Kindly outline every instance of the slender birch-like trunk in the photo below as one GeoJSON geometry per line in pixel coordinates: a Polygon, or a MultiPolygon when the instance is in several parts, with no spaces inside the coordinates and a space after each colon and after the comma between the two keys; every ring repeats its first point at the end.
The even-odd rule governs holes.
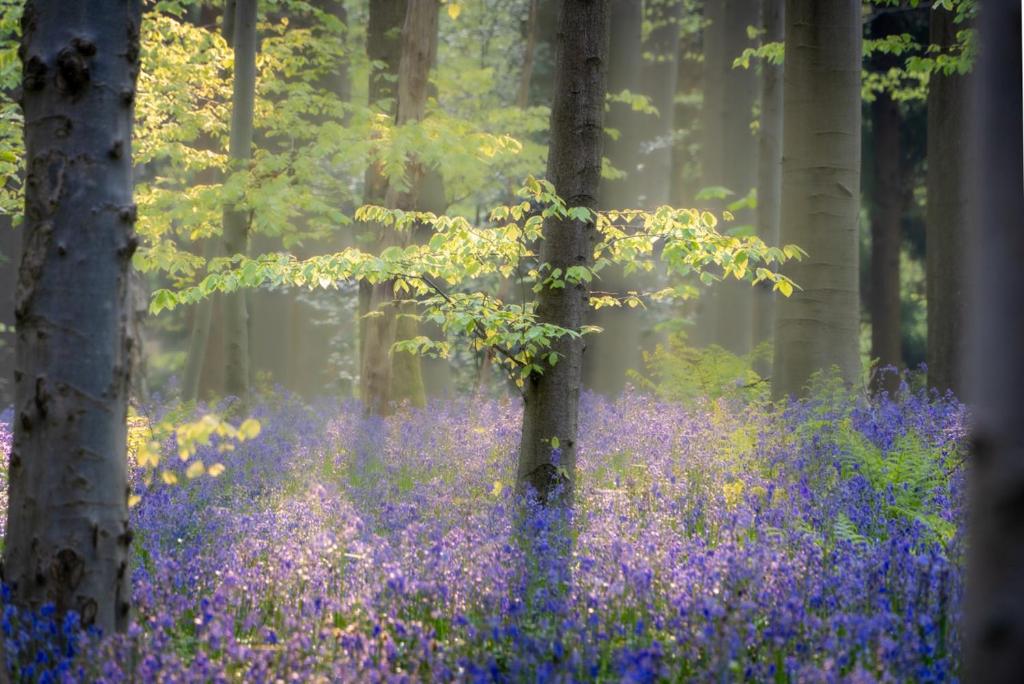
{"type": "MultiPolygon", "coordinates": [[[[564,0],[559,12],[555,78],[547,177],[569,207],[583,206],[596,210],[602,162],[610,13],[608,0],[564,0]]],[[[557,363],[526,379],[525,404],[516,487],[521,491],[534,490],[542,502],[571,504],[575,474],[576,448],[584,340],[563,337],[552,346],[559,356],[557,363]]],[[[564,271],[571,266],[592,264],[596,230],[593,223],[550,217],[544,222],[540,261],[564,271]]],[[[537,295],[538,320],[576,329],[584,323],[588,304],[588,287],[582,283],[561,288],[543,288],[537,295]]]]}
{"type": "MultiPolygon", "coordinates": [[[[235,0],[234,29],[234,70],[231,129],[230,133],[229,154],[233,168],[240,171],[251,158],[254,129],[253,124],[256,72],[255,68],[257,0],[235,0]]],[[[248,396],[250,385],[249,325],[245,291],[237,291],[224,296],[225,371],[225,390],[228,394],[243,398],[248,396]]],[[[225,206],[223,216],[223,236],[225,255],[247,254],[249,237],[249,215],[235,206],[225,206]]]]}

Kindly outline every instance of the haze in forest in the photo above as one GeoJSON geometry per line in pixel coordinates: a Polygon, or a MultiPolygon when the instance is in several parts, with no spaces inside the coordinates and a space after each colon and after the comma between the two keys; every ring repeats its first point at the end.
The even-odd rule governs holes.
{"type": "Polygon", "coordinates": [[[0,450],[4,455],[1,681],[1016,681],[1024,652],[1021,425],[1024,381],[1022,92],[1021,5],[1011,0],[198,0],[0,0],[0,450]]]}

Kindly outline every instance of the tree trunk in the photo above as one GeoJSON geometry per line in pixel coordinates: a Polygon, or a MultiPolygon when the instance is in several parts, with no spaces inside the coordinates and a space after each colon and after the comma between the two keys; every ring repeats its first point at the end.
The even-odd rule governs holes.
{"type": "Polygon", "coordinates": [[[643,93],[647,95],[660,114],[647,128],[648,136],[642,142],[644,150],[639,173],[640,185],[643,189],[643,207],[651,209],[668,203],[672,169],[672,141],[674,102],[677,78],[677,63],[682,5],[681,0],[660,0],[648,4],[645,11],[652,28],[643,46],[646,57],[641,66],[640,81],[643,93]]]}
{"type": "Polygon", "coordinates": [[[528,16],[525,29],[525,43],[522,68],[520,74],[516,100],[516,106],[521,109],[525,109],[529,103],[530,86],[532,78],[537,41],[537,30],[539,7],[540,0],[529,0],[528,16]]]}
{"type": "MultiPolygon", "coordinates": [[[[604,333],[590,338],[584,364],[585,385],[590,389],[610,397],[618,396],[624,388],[628,371],[641,369],[640,327],[635,311],[622,307],[609,307],[588,312],[588,322],[601,327],[604,333]]],[[[619,133],[618,139],[607,138],[605,155],[614,167],[627,174],[625,178],[603,180],[600,189],[600,203],[604,209],[638,208],[641,184],[638,170],[643,125],[647,122],[627,104],[612,103],[609,108],[606,125],[619,133]]],[[[609,47],[608,92],[615,93],[635,88],[640,77],[642,64],[641,36],[643,17],[642,0],[611,0],[610,12],[612,28],[609,47]]],[[[618,293],[638,288],[636,276],[627,277],[621,265],[603,269],[596,289],[618,293]]]]}
{"type": "Polygon", "coordinates": [[[972,449],[969,474],[968,563],[965,608],[965,680],[975,682],[1017,682],[1024,665],[1024,486],[1024,353],[1024,269],[1024,231],[1020,228],[1024,209],[1024,174],[1022,170],[1022,132],[1021,3],[1011,0],[983,3],[979,16],[980,23],[977,104],[971,149],[980,163],[973,164],[970,239],[964,241],[970,253],[970,294],[967,381],[972,410],[972,449]]]}
{"type": "MultiPolygon", "coordinates": [[[[200,378],[206,358],[206,352],[210,336],[214,304],[214,297],[208,297],[195,305],[185,367],[182,382],[181,397],[184,402],[198,400],[199,392],[200,378]]],[[[209,242],[204,250],[204,257],[208,262],[216,253],[215,243],[209,242]]]]}
{"type": "MultiPolygon", "coordinates": [[[[396,84],[402,50],[400,33],[407,11],[407,0],[370,0],[367,33],[367,55],[371,62],[368,84],[368,103],[370,107],[380,107],[395,117],[397,110],[396,84]]],[[[360,395],[368,412],[377,412],[370,400],[376,393],[373,386],[390,389],[390,369],[376,368],[381,360],[367,358],[370,351],[367,341],[367,334],[372,321],[366,316],[379,303],[374,300],[373,286],[363,280],[359,282],[359,341],[360,395]],[[366,377],[367,364],[372,362],[374,377],[366,377]],[[387,380],[376,377],[378,373],[387,373],[387,380]]],[[[364,204],[383,204],[387,188],[387,181],[378,167],[370,165],[365,174],[364,204]]],[[[378,227],[364,226],[370,235],[378,227]]]]}
{"type": "MultiPolygon", "coordinates": [[[[757,216],[758,235],[769,245],[778,245],[781,198],[783,112],[783,67],[763,61],[761,65],[761,114],[758,139],[757,216]]],[[[773,316],[775,296],[770,285],[755,288],[754,304],[753,342],[755,346],[773,338],[773,316]]],[[[778,42],[784,40],[784,0],[764,0],[762,11],[763,41],[768,42],[778,42]]],[[[766,363],[758,369],[765,375],[770,374],[770,363],[766,363]]]]}
{"type": "MultiPolygon", "coordinates": [[[[567,205],[596,209],[601,170],[609,27],[609,0],[564,0],[559,12],[555,80],[547,176],[567,205]]],[[[534,489],[542,502],[571,504],[575,474],[579,400],[584,342],[580,339],[561,338],[552,347],[560,355],[555,366],[546,365],[543,374],[533,373],[525,383],[525,407],[517,479],[518,490],[534,489]]],[[[544,222],[540,261],[565,271],[570,266],[592,264],[595,235],[594,224],[550,217],[544,222]]],[[[587,286],[580,284],[561,288],[542,288],[537,297],[537,319],[569,328],[578,328],[584,323],[588,304],[587,286]]]]}
{"type": "Polygon", "coordinates": [[[850,0],[823,3],[816,0],[787,0],[784,78],[784,116],[782,198],[780,238],[783,243],[796,243],[810,254],[801,262],[787,262],[781,270],[803,288],[775,304],[776,328],[772,386],[774,397],[803,394],[812,373],[838,368],[841,378],[850,385],[859,382],[858,224],[859,220],[861,109],[861,2],[850,0]]]}
{"type": "MultiPolygon", "coordinates": [[[[962,234],[967,218],[965,161],[967,152],[967,108],[968,76],[934,73],[929,82],[927,125],[927,213],[926,220],[927,368],[929,386],[942,391],[950,390],[959,395],[964,388],[960,372],[963,356],[961,333],[965,319],[963,300],[965,283],[963,258],[966,242],[962,234]]],[[[958,26],[951,11],[933,9],[930,14],[930,42],[947,49],[955,43],[958,26]]]]}
{"type": "Polygon", "coordinates": [[[138,69],[141,4],[138,0],[72,3],[61,0],[29,0],[23,13],[23,102],[27,167],[23,253],[16,296],[17,343],[16,412],[10,467],[8,518],[2,579],[12,587],[15,603],[36,609],[49,601],[61,612],[78,610],[84,623],[110,632],[126,628],[130,616],[129,549],[131,538],[127,502],[126,418],[132,341],[129,335],[130,259],[137,243],[133,228],[136,212],[132,199],[131,144],[133,106],[138,69]]]}
{"type": "Polygon", "coordinates": [[[14,346],[14,296],[20,253],[21,230],[12,229],[10,217],[4,216],[0,218],[0,412],[13,402],[14,346]]]}
{"type": "MultiPolygon", "coordinates": [[[[257,0],[236,0],[234,28],[234,68],[232,112],[229,153],[234,171],[243,170],[251,157],[256,72],[255,68],[257,0]]],[[[249,330],[245,291],[237,291],[224,296],[225,352],[225,393],[245,399],[249,392],[249,330]]],[[[225,206],[223,215],[224,249],[227,256],[248,253],[249,219],[246,211],[235,206],[225,206]]]]}
{"type": "MultiPolygon", "coordinates": [[[[374,315],[366,319],[362,370],[363,398],[365,409],[375,415],[387,415],[393,400],[407,400],[418,406],[425,406],[425,392],[419,359],[407,353],[392,353],[391,348],[400,334],[404,339],[416,335],[418,327],[412,319],[398,316],[400,308],[395,301],[394,282],[389,280],[371,287],[369,311],[374,315]]],[[[436,53],[439,3],[435,0],[409,0],[401,37],[401,57],[399,69],[396,122],[399,126],[421,120],[424,115],[430,70],[436,53]]],[[[389,208],[411,210],[418,208],[418,196],[424,173],[422,165],[414,158],[406,162],[409,190],[401,191],[392,184],[387,187],[384,204],[389,208]]],[[[401,243],[409,237],[388,231],[381,240],[381,248],[401,243]]]]}
{"type": "Polygon", "coordinates": [[[871,105],[873,147],[873,166],[871,200],[871,281],[870,285],[871,357],[878,360],[878,371],[873,378],[874,389],[893,392],[899,387],[899,375],[887,369],[901,367],[900,249],[904,191],[903,186],[900,129],[902,123],[898,105],[886,93],[880,93],[871,105]]]}
{"type": "Polygon", "coordinates": [[[676,94],[673,113],[672,177],[669,202],[674,207],[691,207],[699,187],[699,154],[696,143],[700,133],[700,117],[703,95],[703,77],[701,63],[695,56],[700,54],[700,33],[694,32],[681,36],[677,61],[676,94]]]}
{"type": "MultiPolygon", "coordinates": [[[[747,34],[747,27],[758,23],[758,5],[750,0],[730,0],[706,6],[706,16],[711,22],[707,30],[708,41],[705,50],[705,83],[716,85],[707,89],[704,107],[703,186],[724,186],[735,193],[728,201],[713,204],[716,210],[721,211],[729,202],[745,197],[755,185],[757,178],[757,146],[750,128],[757,86],[755,71],[748,69],[733,69],[733,61],[751,42],[747,34]]],[[[747,354],[752,348],[753,292],[749,285],[734,280],[717,283],[711,290],[701,325],[706,327],[707,340],[738,354],[747,354]]],[[[735,212],[737,225],[751,225],[756,221],[750,209],[735,212]]]]}

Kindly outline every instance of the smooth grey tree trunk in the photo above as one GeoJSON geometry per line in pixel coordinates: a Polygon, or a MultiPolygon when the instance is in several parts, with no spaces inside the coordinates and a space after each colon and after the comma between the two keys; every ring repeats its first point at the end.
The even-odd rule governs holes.
{"type": "Polygon", "coordinates": [[[861,3],[855,0],[838,0],[826,3],[813,0],[787,0],[784,78],[784,122],[782,196],[780,241],[799,245],[810,254],[799,262],[789,262],[780,269],[802,288],[789,298],[780,298],[775,305],[775,340],[772,393],[776,397],[803,395],[812,374],[837,368],[842,379],[851,385],[860,381],[859,339],[858,247],[861,123],[861,3]]]}
{"type": "MultiPolygon", "coordinates": [[[[963,256],[967,246],[963,234],[968,218],[967,180],[966,172],[968,124],[967,111],[969,76],[934,73],[930,79],[927,106],[927,202],[926,225],[927,365],[929,386],[942,391],[951,390],[956,394],[962,394],[963,384],[959,371],[963,362],[962,337],[965,320],[964,304],[965,268],[963,256]]],[[[953,12],[934,8],[930,13],[930,42],[947,49],[955,43],[958,27],[953,12]]]]}
{"type": "Polygon", "coordinates": [[[14,440],[10,460],[9,503],[3,571],[17,604],[35,609],[50,601],[60,613],[78,610],[84,623],[109,632],[126,628],[131,602],[128,567],[130,538],[127,501],[126,419],[132,340],[130,336],[130,259],[137,243],[133,226],[137,212],[132,200],[131,145],[133,107],[139,63],[140,0],[69,3],[62,0],[28,0],[23,17],[23,102],[26,155],[25,240],[16,296],[17,350],[14,440]]]}
{"type": "MultiPolygon", "coordinates": [[[[257,0],[235,0],[234,41],[234,68],[231,129],[230,133],[229,154],[232,166],[236,170],[243,169],[251,157],[254,131],[253,124],[256,72],[255,68],[257,0]]],[[[249,326],[245,291],[237,291],[224,296],[225,359],[225,390],[227,394],[242,398],[248,397],[250,382],[249,326]]],[[[235,206],[225,206],[223,214],[223,238],[225,255],[247,254],[249,235],[249,217],[246,211],[235,206]]]]}
{"type": "MultiPolygon", "coordinates": [[[[603,131],[610,16],[608,0],[563,0],[558,19],[555,77],[547,176],[569,207],[597,208],[603,149],[603,131]]],[[[562,338],[552,346],[560,357],[553,367],[546,365],[543,374],[534,373],[526,379],[524,415],[517,476],[517,489],[535,491],[542,502],[571,504],[575,474],[576,448],[584,340],[562,338]]],[[[591,264],[596,233],[594,224],[550,217],[544,222],[540,261],[565,271],[570,266],[591,264]]],[[[582,284],[560,288],[543,288],[537,295],[538,320],[576,329],[584,323],[588,304],[588,288],[582,284]]]]}
{"type": "MultiPolygon", "coordinates": [[[[589,313],[589,322],[602,328],[604,332],[590,339],[584,365],[585,387],[610,397],[619,395],[625,387],[628,371],[641,369],[642,365],[640,325],[638,311],[622,307],[608,307],[589,313]]],[[[599,205],[606,209],[638,208],[641,189],[639,167],[643,127],[650,124],[649,117],[633,111],[628,104],[612,103],[607,114],[606,127],[619,131],[618,139],[608,138],[605,144],[605,155],[614,167],[627,174],[625,178],[601,180],[599,205]]],[[[642,0],[611,0],[611,25],[608,76],[609,93],[618,93],[626,89],[635,90],[641,74],[643,7],[642,0]]],[[[622,266],[613,266],[603,270],[593,289],[616,293],[640,288],[637,276],[627,277],[622,266]]]]}
{"type": "Polygon", "coordinates": [[[968,561],[965,606],[965,680],[978,683],[1018,682],[1024,667],[1024,434],[1024,297],[1024,227],[1024,173],[1022,167],[1022,131],[1021,4],[1015,0],[993,1],[981,5],[977,84],[971,148],[978,162],[970,165],[973,191],[966,243],[970,256],[967,359],[965,374],[973,422],[969,468],[968,561]]]}
{"type": "MultiPolygon", "coordinates": [[[[757,183],[757,144],[751,131],[757,84],[756,72],[750,69],[733,69],[733,61],[751,42],[747,34],[747,27],[759,24],[758,3],[750,0],[723,0],[705,5],[705,16],[711,22],[706,30],[705,59],[705,78],[706,90],[703,114],[702,182],[704,187],[723,186],[736,193],[725,202],[703,203],[720,212],[730,202],[746,196],[757,183]]],[[[717,344],[737,354],[748,354],[753,344],[753,292],[749,285],[734,280],[717,283],[705,296],[708,300],[702,308],[700,339],[717,344]]],[[[756,220],[752,210],[735,211],[736,223],[723,225],[724,230],[737,226],[753,224],[756,220]]]]}
{"type": "MultiPolygon", "coordinates": [[[[760,121],[758,138],[757,217],[758,236],[768,245],[778,245],[781,199],[783,112],[783,67],[763,61],[761,65],[761,82],[760,121]]],[[[775,296],[770,285],[761,285],[755,288],[754,301],[753,344],[757,345],[773,338],[773,321],[775,296]]],[[[784,0],[764,0],[762,12],[763,41],[768,42],[784,41],[785,27],[784,13],[785,7],[784,0]]],[[[770,373],[770,364],[766,363],[758,369],[765,375],[770,373]]]]}

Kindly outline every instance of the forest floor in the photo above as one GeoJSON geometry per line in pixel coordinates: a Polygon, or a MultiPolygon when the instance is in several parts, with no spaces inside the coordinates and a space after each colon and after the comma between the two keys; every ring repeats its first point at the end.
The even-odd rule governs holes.
{"type": "MultiPolygon", "coordinates": [[[[957,678],[962,577],[962,449],[965,413],[962,405],[912,393],[872,403],[837,391],[782,409],[719,402],[686,408],[632,393],[616,402],[584,398],[576,511],[569,522],[532,510],[524,515],[512,490],[521,409],[513,402],[454,400],[385,419],[363,419],[357,406],[272,399],[255,407],[261,434],[225,454],[206,446],[196,456],[226,465],[221,476],[189,479],[172,443],[165,444],[165,463],[183,471],[176,485],[134,483],[142,499],[132,510],[136,555],[133,573],[137,623],[127,635],[107,639],[77,635],[73,621],[58,625],[50,613],[28,618],[7,607],[4,623],[8,654],[28,681],[309,681],[448,680],[493,681],[937,681],[957,678]]],[[[0,418],[0,453],[6,450],[10,430],[0,418]]],[[[154,420],[182,410],[153,407],[154,420]]]]}

